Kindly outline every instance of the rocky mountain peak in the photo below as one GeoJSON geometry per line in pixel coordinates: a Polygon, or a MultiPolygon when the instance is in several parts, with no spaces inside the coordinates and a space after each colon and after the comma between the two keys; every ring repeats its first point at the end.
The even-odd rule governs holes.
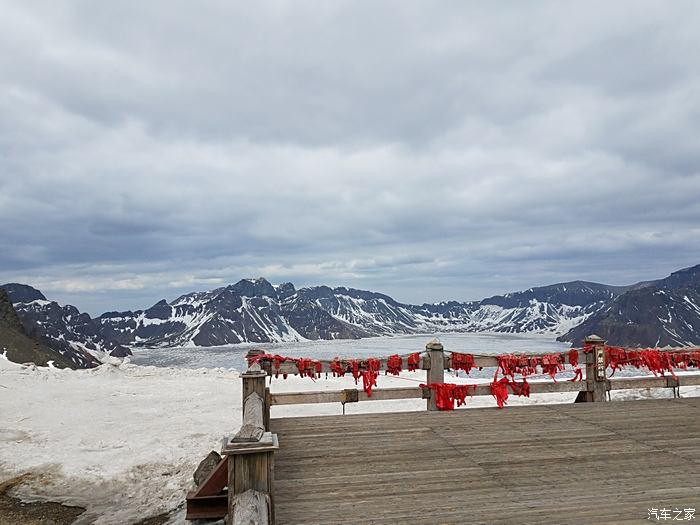
{"type": "Polygon", "coordinates": [[[296,289],[294,285],[290,282],[286,282],[279,285],[276,289],[278,298],[281,300],[283,300],[290,297],[296,293],[296,289]]]}
{"type": "Polygon", "coordinates": [[[276,293],[275,289],[271,283],[264,278],[260,277],[261,278],[253,278],[243,279],[236,283],[225,288],[237,295],[245,297],[275,297],[276,293]]]}
{"type": "Polygon", "coordinates": [[[29,303],[36,300],[47,300],[45,296],[38,290],[28,285],[16,283],[9,283],[1,286],[0,287],[6,291],[12,303],[29,303]]]}

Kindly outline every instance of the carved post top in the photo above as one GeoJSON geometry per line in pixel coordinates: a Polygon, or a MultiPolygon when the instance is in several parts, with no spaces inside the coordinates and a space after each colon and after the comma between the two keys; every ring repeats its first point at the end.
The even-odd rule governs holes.
{"type": "Polygon", "coordinates": [[[264,350],[256,348],[252,348],[251,350],[250,348],[246,355],[246,358],[250,358],[265,354],[266,353],[264,350]]]}
{"type": "Polygon", "coordinates": [[[262,369],[259,363],[256,362],[249,366],[249,367],[246,371],[241,374],[241,377],[244,378],[267,377],[267,373],[262,369]]]}
{"type": "Polygon", "coordinates": [[[594,334],[593,334],[586,337],[583,342],[588,345],[603,345],[607,342],[606,341],[600,337],[594,334]]]}
{"type": "Polygon", "coordinates": [[[443,350],[443,346],[437,338],[435,338],[426,344],[426,350],[430,351],[431,350],[441,351],[443,350]]]}

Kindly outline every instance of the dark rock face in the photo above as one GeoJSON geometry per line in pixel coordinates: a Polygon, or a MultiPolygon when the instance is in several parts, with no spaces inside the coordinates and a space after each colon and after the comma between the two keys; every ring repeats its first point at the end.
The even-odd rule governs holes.
{"type": "Polygon", "coordinates": [[[585,321],[561,336],[559,340],[579,345],[586,336],[592,333],[599,335],[612,345],[648,347],[669,345],[673,346],[700,345],[700,265],[676,272],[666,278],[640,287],[633,288],[615,298],[585,321]]]}
{"type": "Polygon", "coordinates": [[[626,291],[627,287],[618,287],[583,281],[575,281],[547,286],[532,288],[528,290],[488,298],[481,301],[480,305],[496,305],[506,308],[524,307],[530,304],[533,300],[541,303],[558,304],[564,304],[572,306],[586,306],[598,302],[606,302],[626,291]]]}
{"type": "Polygon", "coordinates": [[[21,334],[25,334],[25,330],[18,317],[12,305],[12,303],[6,291],[0,288],[0,322],[2,322],[6,329],[14,331],[21,334]]]}
{"type": "Polygon", "coordinates": [[[52,348],[41,338],[28,333],[16,312],[8,295],[4,289],[0,288],[0,354],[5,354],[10,361],[19,363],[32,362],[41,366],[46,366],[50,363],[59,368],[84,368],[93,366],[97,364],[90,354],[85,355],[81,352],[70,349],[65,350],[52,348]]]}
{"type": "Polygon", "coordinates": [[[27,303],[39,300],[45,301],[46,297],[38,290],[28,285],[13,283],[9,283],[1,286],[7,293],[12,303],[27,303]]]}
{"type": "Polygon", "coordinates": [[[55,302],[46,300],[45,296],[35,289],[26,285],[8,284],[1,287],[7,291],[25,331],[29,336],[42,341],[48,346],[64,355],[68,355],[77,352],[81,355],[80,366],[95,366],[99,362],[91,356],[89,351],[104,351],[120,358],[132,354],[129,350],[113,340],[104,337],[98,326],[87,313],[82,313],[72,305],[62,306],[55,302]]]}

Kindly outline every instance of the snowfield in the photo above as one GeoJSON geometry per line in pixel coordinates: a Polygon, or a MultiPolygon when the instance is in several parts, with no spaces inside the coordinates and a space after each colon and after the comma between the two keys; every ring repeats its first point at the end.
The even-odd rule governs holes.
{"type": "MultiPolygon", "coordinates": [[[[77,523],[128,524],[166,512],[171,512],[171,523],[184,523],[184,494],[193,487],[192,474],[201,459],[211,450],[219,450],[222,437],[237,430],[241,417],[241,384],[238,371],[231,369],[186,369],[140,366],[116,359],[95,369],[78,371],[20,366],[0,358],[0,482],[28,472],[27,480],[12,493],[26,500],[51,500],[88,508],[77,523]]],[[[354,384],[351,378],[311,380],[291,376],[286,380],[273,380],[272,391],[289,391],[351,388],[354,384]]],[[[346,413],[425,410],[424,399],[348,404],[346,413]]],[[[273,407],[273,417],[342,413],[340,404],[273,407]]],[[[378,388],[417,385],[425,379],[425,372],[404,373],[399,377],[379,376],[378,388]]],[[[531,399],[510,397],[509,404],[572,402],[574,393],[533,395],[531,399]]],[[[617,395],[626,398],[671,396],[671,391],[657,389],[653,391],[628,391],[617,395]]],[[[491,396],[479,396],[468,401],[468,407],[495,406],[491,396]]],[[[700,388],[683,388],[682,396],[700,395],[700,388]]],[[[452,376],[447,381],[460,383],[466,380],[452,376]]]]}

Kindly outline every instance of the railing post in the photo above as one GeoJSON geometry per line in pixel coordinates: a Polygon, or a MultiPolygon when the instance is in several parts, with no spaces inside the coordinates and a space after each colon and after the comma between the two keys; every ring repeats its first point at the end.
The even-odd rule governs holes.
{"type": "Polygon", "coordinates": [[[265,383],[267,373],[261,369],[259,363],[253,363],[242,375],[243,424],[240,431],[232,438],[227,438],[221,454],[228,456],[228,506],[229,516],[233,525],[247,525],[252,522],[264,525],[274,524],[274,495],[273,491],[274,473],[274,451],[279,448],[277,436],[269,432],[269,406],[265,383]]]}
{"type": "MultiPolygon", "coordinates": [[[[267,394],[265,384],[267,373],[261,369],[260,364],[252,364],[247,371],[241,374],[242,382],[242,393],[243,409],[245,412],[245,401],[252,392],[258,393],[264,402],[264,408],[263,413],[265,425],[265,430],[269,431],[270,408],[269,403],[269,398],[267,394]]],[[[249,351],[246,357],[258,355],[262,350],[253,349],[249,351]]]]}
{"type": "Polygon", "coordinates": [[[587,386],[586,401],[591,402],[603,402],[607,400],[608,381],[606,375],[605,350],[605,340],[595,335],[590,335],[584,341],[584,345],[592,347],[592,351],[586,354],[586,382],[587,386]]]}
{"type": "MultiPolygon", "coordinates": [[[[427,385],[444,383],[444,358],[443,345],[436,339],[434,339],[426,344],[426,351],[428,352],[430,364],[430,368],[427,372],[427,385]]],[[[438,410],[436,403],[436,395],[431,390],[431,394],[427,401],[427,410],[432,411],[438,410]]]]}

